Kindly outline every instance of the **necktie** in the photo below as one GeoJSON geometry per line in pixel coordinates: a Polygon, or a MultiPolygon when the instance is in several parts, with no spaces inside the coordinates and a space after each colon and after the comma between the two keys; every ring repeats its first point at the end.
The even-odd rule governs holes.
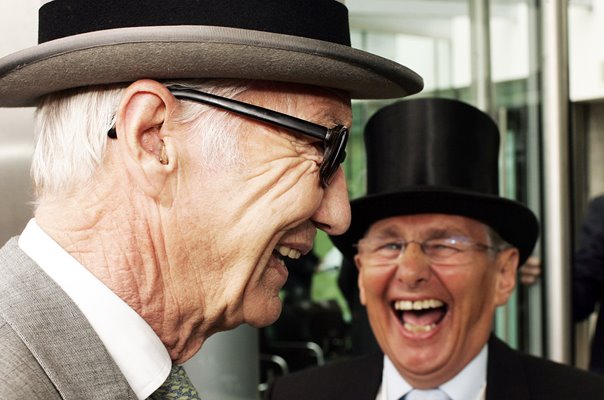
{"type": "Polygon", "coordinates": [[[151,400],[201,400],[197,391],[190,380],[182,366],[177,365],[173,365],[170,373],[166,381],[148,398],[151,400]]]}
{"type": "Polygon", "coordinates": [[[425,390],[414,389],[406,395],[403,399],[406,400],[450,400],[446,393],[439,389],[435,389],[425,390]]]}

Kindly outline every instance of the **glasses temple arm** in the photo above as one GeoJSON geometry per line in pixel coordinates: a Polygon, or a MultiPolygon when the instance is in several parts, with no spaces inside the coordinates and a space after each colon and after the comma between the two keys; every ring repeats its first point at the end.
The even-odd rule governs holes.
{"type": "Polygon", "coordinates": [[[222,97],[207,93],[190,90],[184,87],[172,86],[167,87],[173,95],[178,99],[191,100],[214,106],[262,121],[305,134],[319,139],[324,140],[329,132],[328,128],[291,116],[274,111],[265,109],[254,105],[227,98],[222,97]]]}

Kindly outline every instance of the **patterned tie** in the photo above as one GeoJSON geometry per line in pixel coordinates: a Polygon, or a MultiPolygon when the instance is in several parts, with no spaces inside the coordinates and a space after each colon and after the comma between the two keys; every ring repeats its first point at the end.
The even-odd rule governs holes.
{"type": "Polygon", "coordinates": [[[414,389],[402,398],[405,400],[448,400],[450,399],[445,392],[439,389],[424,390],[414,389]]]}
{"type": "Polygon", "coordinates": [[[161,387],[154,392],[149,398],[151,400],[201,400],[197,391],[194,387],[182,366],[178,365],[173,365],[170,373],[168,377],[161,387]]]}

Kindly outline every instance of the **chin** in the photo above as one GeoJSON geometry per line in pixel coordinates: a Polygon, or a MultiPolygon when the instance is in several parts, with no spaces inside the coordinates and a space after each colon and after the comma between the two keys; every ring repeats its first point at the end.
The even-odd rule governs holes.
{"type": "Polygon", "coordinates": [[[246,323],[254,327],[259,328],[265,327],[275,322],[279,317],[281,313],[282,309],[282,305],[281,301],[277,296],[277,301],[273,301],[263,306],[259,306],[256,310],[255,309],[247,319],[246,317],[246,323]]]}

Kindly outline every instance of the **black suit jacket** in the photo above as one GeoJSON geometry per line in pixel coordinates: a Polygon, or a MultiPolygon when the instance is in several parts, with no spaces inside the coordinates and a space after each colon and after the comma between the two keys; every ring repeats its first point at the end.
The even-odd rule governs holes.
{"type": "MultiPolygon", "coordinates": [[[[575,255],[573,266],[573,287],[572,285],[574,319],[578,321],[586,318],[594,311],[597,304],[603,305],[604,297],[604,196],[600,196],[593,199],[589,204],[588,209],[581,228],[580,239],[580,249],[575,255]]],[[[604,374],[604,314],[600,311],[598,317],[596,328],[592,342],[590,364],[590,370],[604,374]]]]}
{"type": "MultiPolygon", "coordinates": [[[[517,352],[493,336],[489,342],[486,400],[604,400],[604,377],[594,374],[517,352]]],[[[323,367],[306,370],[277,379],[268,390],[265,398],[273,400],[374,400],[381,384],[383,361],[383,354],[375,354],[355,359],[339,362],[323,367]]]]}

